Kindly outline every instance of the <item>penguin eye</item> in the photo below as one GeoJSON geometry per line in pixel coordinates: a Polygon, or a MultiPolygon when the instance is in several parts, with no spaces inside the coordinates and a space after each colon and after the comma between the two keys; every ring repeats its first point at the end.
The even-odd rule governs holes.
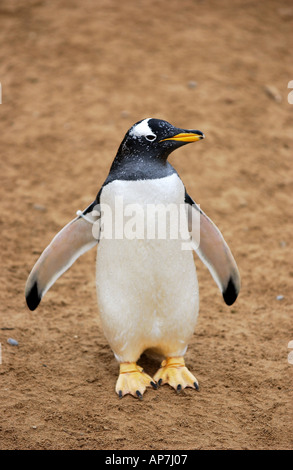
{"type": "Polygon", "coordinates": [[[145,138],[149,141],[154,141],[156,139],[156,135],[148,134],[150,135],[146,135],[145,138]]]}

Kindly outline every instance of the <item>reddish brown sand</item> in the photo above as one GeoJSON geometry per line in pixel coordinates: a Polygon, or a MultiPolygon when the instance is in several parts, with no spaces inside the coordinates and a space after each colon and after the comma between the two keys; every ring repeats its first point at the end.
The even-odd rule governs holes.
{"type": "MultiPolygon", "coordinates": [[[[290,0],[258,2],[234,0],[178,1],[61,0],[57,2],[42,0],[2,0],[0,7],[0,80],[2,84],[1,125],[1,296],[0,341],[2,346],[0,418],[0,449],[288,449],[292,447],[292,366],[288,362],[288,341],[293,340],[292,317],[292,140],[293,106],[288,103],[288,82],[293,79],[292,56],[293,7],[290,0]],[[173,154],[170,160],[181,176],[190,194],[221,229],[237,260],[242,277],[242,292],[234,306],[227,307],[206,268],[196,259],[200,288],[201,305],[198,325],[186,356],[186,363],[200,381],[200,393],[189,389],[178,395],[168,386],[146,392],[142,402],[128,395],[120,401],[114,391],[118,367],[100,326],[95,293],[95,250],[86,254],[54,285],[35,312],[27,310],[23,295],[26,278],[38,256],[57,231],[93,200],[104,179],[124,133],[136,121],[149,116],[165,119],[180,127],[201,129],[206,135],[206,140],[184,147],[173,154]],[[19,347],[7,344],[8,337],[17,339],[19,347]]],[[[151,375],[158,369],[158,362],[143,357],[140,362],[151,375]]]]}

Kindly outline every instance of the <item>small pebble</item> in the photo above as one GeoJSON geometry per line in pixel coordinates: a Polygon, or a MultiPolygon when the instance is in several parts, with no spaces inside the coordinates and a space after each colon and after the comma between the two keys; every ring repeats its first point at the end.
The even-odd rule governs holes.
{"type": "Polygon", "coordinates": [[[284,298],[284,296],[282,295],[278,295],[277,297],[276,295],[276,300],[283,300],[284,298]]]}
{"type": "Polygon", "coordinates": [[[246,207],[247,205],[248,204],[246,200],[243,199],[239,201],[239,207],[246,207]]]}
{"type": "Polygon", "coordinates": [[[280,8],[279,7],[278,12],[280,16],[280,17],[286,20],[289,20],[293,18],[293,8],[288,8],[284,7],[286,8],[280,8]]]}
{"type": "Polygon", "coordinates": [[[197,82],[195,81],[189,81],[188,84],[188,88],[192,89],[196,88],[197,84],[197,82]]]}
{"type": "Polygon", "coordinates": [[[18,344],[18,341],[12,338],[8,338],[7,340],[8,344],[12,345],[13,346],[18,346],[19,342],[18,344]]]}
{"type": "Polygon", "coordinates": [[[130,114],[127,110],[123,110],[122,112],[121,110],[121,117],[123,118],[127,118],[131,115],[130,114]]]}
{"type": "Polygon", "coordinates": [[[33,207],[35,210],[41,211],[45,211],[46,209],[46,207],[40,204],[34,204],[33,207]]]}
{"type": "Polygon", "coordinates": [[[33,425],[35,426],[32,426],[33,429],[37,429],[37,426],[33,425]]]}
{"type": "Polygon", "coordinates": [[[265,91],[268,96],[275,101],[279,103],[282,101],[282,97],[280,93],[276,87],[272,85],[266,85],[264,88],[265,91]]]}

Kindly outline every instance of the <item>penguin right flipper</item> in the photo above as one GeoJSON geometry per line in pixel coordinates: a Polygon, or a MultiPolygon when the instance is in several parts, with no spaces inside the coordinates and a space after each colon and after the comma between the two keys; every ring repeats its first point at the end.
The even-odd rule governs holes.
{"type": "Polygon", "coordinates": [[[99,213],[94,210],[98,201],[95,201],[77,217],[70,222],[55,236],[51,242],[43,252],[33,268],[27,280],[25,290],[25,295],[27,304],[30,310],[35,310],[38,306],[43,296],[63,273],[68,270],[79,257],[93,247],[98,243],[99,225],[99,213]],[[93,231],[93,223],[95,225],[93,231]]]}
{"type": "Polygon", "coordinates": [[[219,229],[212,221],[197,205],[186,192],[185,201],[188,206],[188,224],[192,239],[195,243],[194,250],[201,260],[207,267],[223,295],[224,302],[228,305],[232,305],[235,301],[239,293],[241,284],[239,271],[235,260],[230,250],[219,229]],[[196,215],[200,215],[200,234],[198,234],[198,225],[196,222],[193,227],[193,221],[192,212],[196,210],[196,215]],[[199,240],[199,244],[195,245],[199,240]]]}

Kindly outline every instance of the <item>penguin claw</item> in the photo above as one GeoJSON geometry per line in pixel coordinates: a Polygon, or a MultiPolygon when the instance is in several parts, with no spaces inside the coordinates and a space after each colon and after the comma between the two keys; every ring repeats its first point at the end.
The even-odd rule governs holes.
{"type": "Polygon", "coordinates": [[[136,394],[140,400],[143,400],[143,396],[139,390],[136,390],[136,394]]]}

